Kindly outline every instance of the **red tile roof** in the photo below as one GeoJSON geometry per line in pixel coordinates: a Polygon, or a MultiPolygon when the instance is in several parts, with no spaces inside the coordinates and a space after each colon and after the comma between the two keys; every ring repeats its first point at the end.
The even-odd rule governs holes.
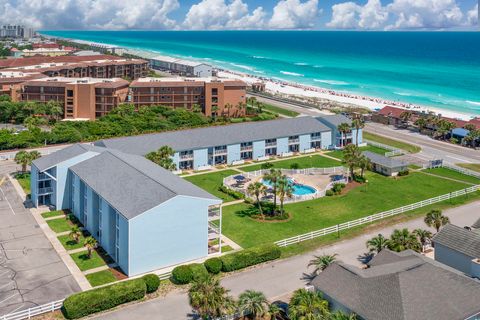
{"type": "Polygon", "coordinates": [[[126,58],[108,55],[96,55],[94,56],[64,56],[52,57],[44,56],[36,57],[20,58],[16,58],[0,60],[0,69],[7,68],[11,68],[28,66],[41,64],[44,63],[71,63],[87,61],[102,60],[122,60],[126,58]]]}
{"type": "Polygon", "coordinates": [[[386,106],[377,113],[384,116],[388,116],[396,118],[400,118],[400,115],[404,112],[409,110],[407,110],[390,106],[386,106]]]}

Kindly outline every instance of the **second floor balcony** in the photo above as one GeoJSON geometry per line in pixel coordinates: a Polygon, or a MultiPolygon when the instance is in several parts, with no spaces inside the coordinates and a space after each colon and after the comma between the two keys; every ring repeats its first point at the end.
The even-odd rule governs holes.
{"type": "Polygon", "coordinates": [[[298,144],[300,140],[298,139],[300,138],[295,138],[297,139],[289,139],[288,142],[290,144],[298,144]]]}
{"type": "Polygon", "coordinates": [[[41,195],[49,194],[53,193],[53,187],[46,187],[42,188],[39,188],[38,190],[38,194],[41,195]]]}
{"type": "Polygon", "coordinates": [[[275,147],[277,146],[277,142],[266,142],[265,145],[265,147],[275,147]]]}
{"type": "Polygon", "coordinates": [[[227,150],[226,148],[224,149],[218,149],[214,150],[214,155],[225,155],[227,154],[227,150]]]}

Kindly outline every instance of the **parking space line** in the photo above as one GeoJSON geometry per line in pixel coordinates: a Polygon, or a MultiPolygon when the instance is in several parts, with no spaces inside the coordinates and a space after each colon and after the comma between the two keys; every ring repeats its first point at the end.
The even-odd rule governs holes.
{"type": "Polygon", "coordinates": [[[17,291],[16,293],[8,297],[1,301],[0,300],[0,304],[1,304],[6,301],[19,294],[17,291]]]}
{"type": "Polygon", "coordinates": [[[5,180],[5,178],[4,176],[0,182],[0,190],[2,194],[4,199],[6,200],[9,207],[13,214],[13,215],[17,215],[16,214],[11,205],[2,188],[1,187],[1,186],[5,180]]]}

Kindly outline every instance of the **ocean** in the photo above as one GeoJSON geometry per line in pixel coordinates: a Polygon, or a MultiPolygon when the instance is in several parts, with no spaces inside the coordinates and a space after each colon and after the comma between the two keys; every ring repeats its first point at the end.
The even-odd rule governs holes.
{"type": "Polygon", "coordinates": [[[111,44],[136,49],[153,51],[162,54],[204,61],[222,68],[340,91],[410,103],[474,115],[480,115],[480,32],[333,32],[311,31],[41,31],[47,35],[111,44]]]}

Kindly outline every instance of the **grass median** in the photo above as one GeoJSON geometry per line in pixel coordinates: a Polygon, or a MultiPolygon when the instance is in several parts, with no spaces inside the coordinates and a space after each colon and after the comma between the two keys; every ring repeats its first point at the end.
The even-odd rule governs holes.
{"type": "Polygon", "coordinates": [[[409,152],[410,153],[417,153],[421,151],[421,147],[407,143],[397,140],[392,139],[382,136],[368,132],[364,131],[363,133],[363,137],[364,139],[383,144],[391,146],[395,148],[401,149],[409,152]]]}

